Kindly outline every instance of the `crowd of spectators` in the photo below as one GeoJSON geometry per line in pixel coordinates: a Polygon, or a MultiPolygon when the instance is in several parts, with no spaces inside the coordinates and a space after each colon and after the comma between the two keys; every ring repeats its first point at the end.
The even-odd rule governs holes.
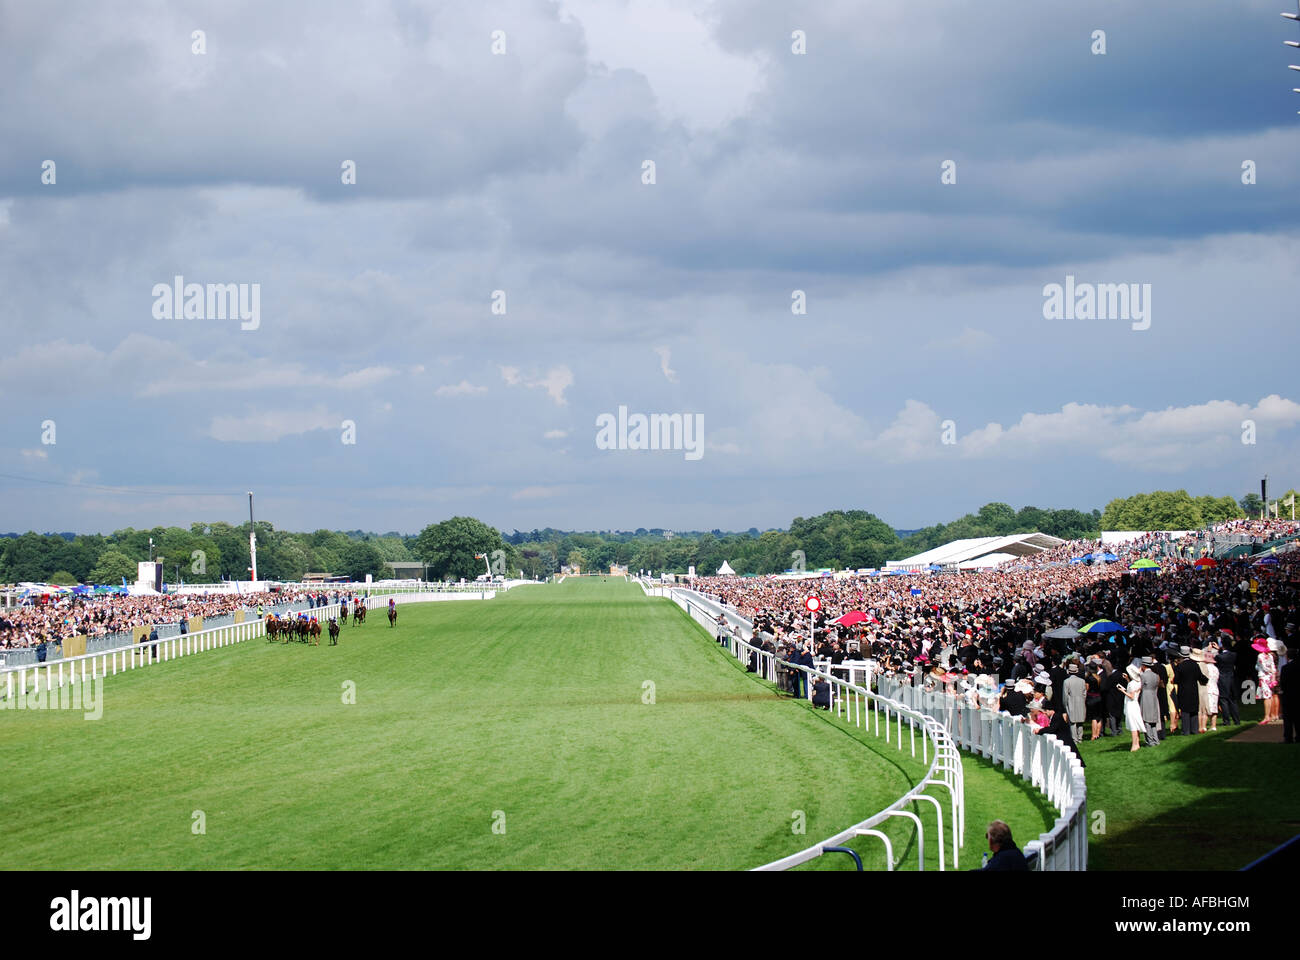
{"type": "Polygon", "coordinates": [[[69,595],[52,595],[47,603],[33,597],[20,606],[0,610],[0,649],[38,647],[43,644],[61,644],[63,640],[75,636],[97,637],[131,631],[134,627],[184,622],[195,616],[210,618],[233,613],[239,609],[256,611],[273,605],[304,601],[317,605],[333,602],[346,595],[343,591],[284,589],[278,592],[187,594],[170,594],[139,596],[110,595],[101,597],[69,595]]]}
{"type": "MultiPolygon", "coordinates": [[[[808,579],[717,577],[696,578],[694,588],[733,608],[755,624],[755,644],[792,663],[870,659],[881,673],[964,697],[969,704],[1005,710],[1072,745],[1086,737],[1130,736],[1135,751],[1141,738],[1152,747],[1171,734],[1193,735],[1240,721],[1239,702],[1264,702],[1264,724],[1287,722],[1285,740],[1295,742],[1295,710],[1279,710],[1279,690],[1300,695],[1300,678],[1288,685],[1284,673],[1300,642],[1300,552],[1281,553],[1263,565],[1257,557],[1196,567],[1200,554],[1170,552],[1168,534],[1149,534],[1112,548],[1117,562],[1069,562],[1103,549],[1098,542],[1078,541],[983,572],[808,579]],[[1121,632],[1070,634],[1098,619],[1120,624],[1121,632]],[[1129,565],[1141,557],[1158,558],[1159,568],[1135,573],[1129,565]],[[867,618],[851,628],[833,622],[853,610],[867,618]],[[811,617],[803,604],[814,592],[822,605],[811,617]]],[[[1297,532],[1291,521],[1233,521],[1205,533],[1245,533],[1265,541],[1297,532]]],[[[777,677],[792,693],[798,677],[777,677]]]]}

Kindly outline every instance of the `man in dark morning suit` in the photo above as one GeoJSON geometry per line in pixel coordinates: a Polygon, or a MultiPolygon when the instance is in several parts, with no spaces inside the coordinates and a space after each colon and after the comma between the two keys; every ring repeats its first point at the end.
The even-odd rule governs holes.
{"type": "Polygon", "coordinates": [[[1187,734],[1195,734],[1199,732],[1199,686],[1208,682],[1196,662],[1191,659],[1189,646],[1181,646],[1179,653],[1181,658],[1174,669],[1173,680],[1177,688],[1176,703],[1182,716],[1182,733],[1187,734]]]}

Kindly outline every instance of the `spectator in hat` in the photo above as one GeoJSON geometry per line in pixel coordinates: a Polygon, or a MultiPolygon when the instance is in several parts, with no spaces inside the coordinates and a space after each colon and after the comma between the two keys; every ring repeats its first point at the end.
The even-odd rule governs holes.
{"type": "Polygon", "coordinates": [[[1205,697],[1205,710],[1201,723],[1201,732],[1216,732],[1219,709],[1219,671],[1216,661],[1219,645],[1212,640],[1206,647],[1200,668],[1206,677],[1207,683],[1202,689],[1205,697]]]}
{"type": "Polygon", "coordinates": [[[1150,657],[1143,657],[1140,666],[1142,688],[1139,700],[1143,723],[1145,728],[1147,746],[1158,746],[1160,741],[1159,678],[1154,669],[1154,660],[1150,657]]]}
{"type": "Polygon", "coordinates": [[[1264,705],[1264,716],[1261,725],[1277,723],[1278,704],[1273,694],[1278,679],[1276,661],[1267,638],[1260,636],[1252,644],[1252,649],[1258,654],[1256,662],[1257,686],[1257,696],[1264,705]]]}
{"type": "Polygon", "coordinates": [[[1079,672],[1079,664],[1075,661],[1071,661],[1066,668],[1066,678],[1063,683],[1063,698],[1064,711],[1068,717],[1074,742],[1080,742],[1083,737],[1083,723],[1087,714],[1086,700],[1088,689],[1086,682],[1079,672]]]}
{"type": "Polygon", "coordinates": [[[1094,665],[1090,665],[1085,678],[1087,686],[1086,699],[1086,715],[1091,724],[1091,739],[1095,741],[1101,738],[1102,732],[1103,719],[1105,714],[1105,703],[1102,691],[1103,672],[1094,665]]]}
{"type": "Polygon", "coordinates": [[[1237,655],[1231,648],[1225,645],[1216,655],[1216,663],[1219,673],[1219,690],[1218,703],[1226,724],[1240,725],[1241,721],[1236,697],[1235,674],[1237,655]]]}
{"type": "Polygon", "coordinates": [[[1179,648],[1179,660],[1174,670],[1174,682],[1177,691],[1176,698],[1181,720],[1182,734],[1191,735],[1199,732],[1199,722],[1198,718],[1200,703],[1199,687],[1207,683],[1207,679],[1201,672],[1195,661],[1191,659],[1191,649],[1185,645],[1179,648]]]}
{"type": "Polygon", "coordinates": [[[1142,687],[1140,669],[1136,663],[1130,663],[1125,672],[1128,681],[1123,691],[1124,701],[1124,713],[1126,726],[1131,734],[1131,745],[1130,752],[1136,752],[1140,749],[1139,744],[1139,735],[1144,727],[1139,699],[1142,687]]]}

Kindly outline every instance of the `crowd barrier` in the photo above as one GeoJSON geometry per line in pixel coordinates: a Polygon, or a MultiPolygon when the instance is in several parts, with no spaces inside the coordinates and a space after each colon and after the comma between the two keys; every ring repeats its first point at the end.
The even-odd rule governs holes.
{"type": "MultiPolygon", "coordinates": [[[[845,687],[851,693],[868,692],[873,685],[877,709],[893,710],[900,716],[918,717],[933,725],[956,747],[980,755],[1032,784],[1060,814],[1050,829],[1022,847],[1034,870],[1086,870],[1088,855],[1088,824],[1084,770],[1073,750],[1050,734],[1035,734],[1028,723],[1004,713],[973,706],[961,697],[942,691],[914,687],[891,676],[873,675],[869,663],[845,661],[837,670],[864,669],[864,682],[860,687],[830,674],[837,669],[821,660],[822,669],[796,668],[831,680],[834,708],[842,716],[859,708],[861,703],[845,696],[845,687]]],[[[731,648],[744,647],[761,677],[776,681],[776,663],[795,668],[744,641],[744,636],[753,637],[752,624],[734,609],[694,591],[662,585],[641,583],[648,595],[669,597],[716,636],[719,616],[724,617],[731,631],[731,648]]]]}

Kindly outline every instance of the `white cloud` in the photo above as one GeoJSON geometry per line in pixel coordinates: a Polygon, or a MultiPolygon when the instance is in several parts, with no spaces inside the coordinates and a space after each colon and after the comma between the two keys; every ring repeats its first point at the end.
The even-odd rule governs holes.
{"type": "Polygon", "coordinates": [[[676,371],[670,368],[671,356],[671,348],[664,346],[654,348],[654,352],[659,356],[661,372],[669,382],[676,383],[678,379],[676,371]]]}
{"type": "Polygon", "coordinates": [[[317,430],[338,430],[342,421],[340,415],[329,413],[322,405],[310,410],[293,410],[261,411],[242,416],[218,416],[213,418],[208,432],[211,437],[221,442],[256,443],[274,442],[287,436],[302,434],[317,430]]]}
{"type": "Polygon", "coordinates": [[[48,460],[48,453],[45,449],[35,448],[33,449],[24,449],[20,451],[21,456],[28,459],[48,460]]]}
{"type": "Polygon", "coordinates": [[[463,378],[458,384],[439,386],[435,391],[435,395],[445,397],[483,394],[487,392],[487,387],[473,385],[463,378]]]}
{"type": "Polygon", "coordinates": [[[983,349],[994,343],[995,338],[986,331],[965,326],[959,335],[947,339],[937,338],[930,341],[927,345],[927,349],[952,350],[963,352],[969,352],[983,349]]]}
{"type": "Polygon", "coordinates": [[[546,439],[562,439],[568,435],[568,431],[555,429],[544,432],[543,436],[546,439]]]}
{"type": "MultiPolygon", "coordinates": [[[[956,418],[956,452],[965,459],[1037,460],[1060,464],[1063,469],[1077,469],[1098,458],[1130,470],[1181,471],[1197,463],[1217,463],[1242,453],[1242,421],[1253,420],[1260,439],[1300,423],[1300,404],[1271,394],[1254,406],[1223,400],[1143,412],[1129,405],[1105,405],[1071,402],[1050,413],[1028,412],[1008,428],[994,421],[966,431],[956,418]]],[[[950,455],[952,449],[941,443],[941,417],[925,403],[908,400],[893,422],[870,442],[872,451],[893,462],[934,460],[950,455]]]]}
{"type": "Polygon", "coordinates": [[[511,500],[528,500],[552,498],[560,495],[565,490],[565,486],[529,486],[515,492],[511,495],[511,500]]]}
{"type": "Polygon", "coordinates": [[[561,365],[550,368],[543,376],[531,375],[525,378],[518,367],[504,366],[499,367],[504,382],[510,386],[519,386],[544,389],[556,404],[562,406],[568,403],[563,393],[574,383],[573,374],[567,366],[561,365]]]}

